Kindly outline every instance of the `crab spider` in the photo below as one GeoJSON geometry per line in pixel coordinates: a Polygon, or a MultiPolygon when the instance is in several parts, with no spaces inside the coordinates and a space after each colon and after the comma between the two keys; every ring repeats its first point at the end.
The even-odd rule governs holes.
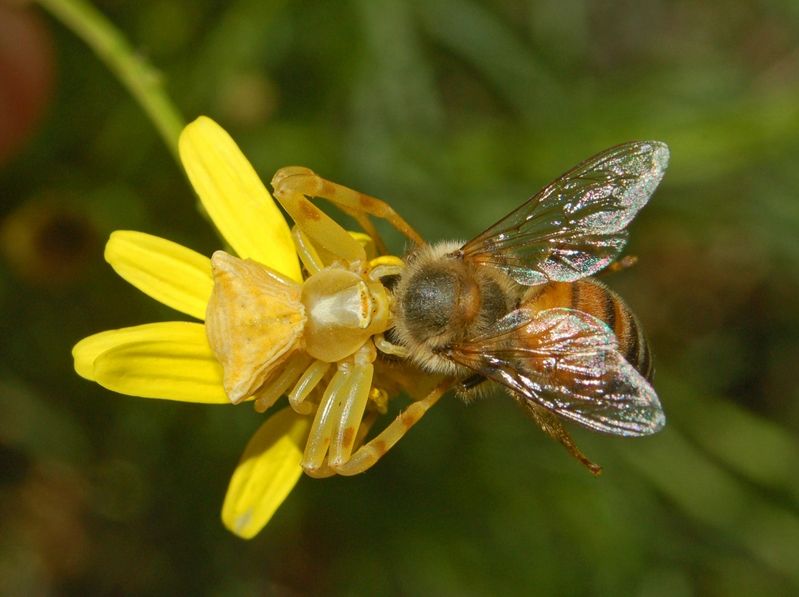
{"type": "Polygon", "coordinates": [[[369,261],[362,245],[307,198],[325,198],[350,215],[382,246],[369,216],[383,218],[418,246],[424,241],[387,203],[323,179],[302,166],[279,169],[272,181],[275,197],[296,223],[292,233],[299,257],[310,277],[299,284],[254,261],[239,259],[219,250],[212,258],[214,285],[205,323],[209,342],[221,364],[226,395],[235,403],[253,396],[258,410],[263,411],[286,393],[292,408],[301,415],[315,414],[301,463],[309,476],[353,475],[367,470],[400,439],[451,386],[449,379],[440,383],[429,395],[412,404],[372,440],[362,443],[375,418],[365,408],[379,390],[373,387],[374,365],[378,351],[404,357],[403,348],[392,344],[382,336],[392,326],[391,295],[380,279],[400,273],[405,263],[397,257],[380,257],[369,261]],[[309,399],[312,395],[319,401],[317,405],[309,399]]]}

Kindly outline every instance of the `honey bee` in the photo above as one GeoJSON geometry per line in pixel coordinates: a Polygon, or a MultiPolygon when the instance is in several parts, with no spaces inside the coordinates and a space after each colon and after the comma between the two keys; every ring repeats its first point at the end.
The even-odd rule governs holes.
{"type": "Polygon", "coordinates": [[[636,317],[618,295],[590,276],[614,262],[626,242],[628,224],[648,200],[664,174],[669,155],[667,145],[657,142],[634,142],[615,147],[590,158],[543,189],[530,200],[467,243],[449,242],[423,246],[406,257],[407,267],[395,286],[393,338],[422,369],[455,377],[463,397],[486,380],[503,385],[547,433],[565,445],[570,452],[597,474],[601,469],[582,454],[558,419],[563,417],[600,432],[624,436],[642,436],[661,430],[666,420],[651,383],[653,372],[651,350],[636,317]]]}
{"type": "Polygon", "coordinates": [[[667,167],[669,153],[666,144],[652,141],[627,143],[605,151],[576,166],[471,241],[428,244],[384,202],[324,179],[304,167],[281,168],[272,180],[275,197],[294,220],[293,239],[307,276],[301,283],[289,280],[261,264],[217,252],[212,259],[214,286],[205,323],[210,345],[223,368],[225,390],[233,403],[252,397],[263,411],[285,393],[296,412],[315,415],[301,464],[311,476],[354,475],[371,467],[452,387],[467,399],[489,382],[502,385],[546,432],[597,475],[600,470],[576,446],[560,420],[565,418],[597,431],[626,437],[656,433],[666,421],[652,385],[652,358],[638,321],[619,296],[591,277],[615,261],[627,241],[627,226],[652,195],[667,167]],[[367,406],[379,400],[374,367],[399,362],[402,368],[444,378],[429,394],[413,403],[376,436],[365,442],[367,406]],[[402,259],[388,256],[369,259],[362,245],[307,198],[325,197],[354,217],[371,237],[380,240],[368,216],[386,219],[416,246],[402,259]]]}

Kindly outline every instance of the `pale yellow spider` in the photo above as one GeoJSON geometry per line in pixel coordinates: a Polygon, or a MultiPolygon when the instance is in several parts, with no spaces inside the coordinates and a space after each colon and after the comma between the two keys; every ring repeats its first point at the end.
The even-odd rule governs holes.
{"type": "Polygon", "coordinates": [[[299,284],[254,261],[239,259],[219,250],[212,258],[214,289],[208,305],[206,326],[209,342],[223,368],[225,392],[234,403],[254,396],[258,410],[265,410],[286,392],[292,408],[300,414],[315,414],[301,463],[309,476],[355,475],[368,469],[399,440],[452,385],[449,379],[437,385],[426,397],[414,402],[372,440],[361,444],[375,417],[363,417],[370,398],[377,400],[381,391],[373,387],[374,365],[379,350],[403,358],[408,356],[404,348],[388,342],[382,335],[392,326],[392,297],[380,279],[401,273],[405,263],[397,257],[385,256],[369,260],[362,244],[306,198],[319,197],[330,201],[350,215],[382,246],[369,216],[382,217],[418,246],[424,241],[387,203],[323,179],[303,166],[279,169],[272,181],[275,197],[296,223],[292,231],[297,251],[309,277],[299,284]],[[317,406],[306,399],[323,381],[327,383],[317,406]],[[335,373],[328,375],[335,363],[335,373]]]}

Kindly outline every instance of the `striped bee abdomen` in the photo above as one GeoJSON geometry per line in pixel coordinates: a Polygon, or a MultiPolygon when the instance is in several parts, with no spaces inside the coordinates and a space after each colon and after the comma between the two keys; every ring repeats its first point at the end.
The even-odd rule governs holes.
{"type": "Polygon", "coordinates": [[[572,308],[589,314],[605,322],[617,337],[620,352],[632,366],[650,382],[654,374],[651,350],[638,320],[620,296],[595,279],[587,278],[573,283],[554,282],[538,287],[532,288],[522,301],[537,310],[561,307],[572,308]]]}

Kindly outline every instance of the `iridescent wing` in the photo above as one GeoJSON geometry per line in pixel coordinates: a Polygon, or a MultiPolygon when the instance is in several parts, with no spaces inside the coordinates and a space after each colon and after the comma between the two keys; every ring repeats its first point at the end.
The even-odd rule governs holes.
{"type": "Polygon", "coordinates": [[[657,141],[643,141],[624,144],[607,150],[587,160],[547,186],[528,201],[462,247],[458,253],[464,258],[491,265],[504,271],[521,285],[534,285],[552,281],[570,282],[594,274],[608,265],[617,257],[626,242],[626,227],[636,214],[647,202],[662,178],[668,163],[669,151],[665,144],[657,141]]]}
{"type": "Polygon", "coordinates": [[[533,402],[553,412],[597,431],[624,436],[640,436],[655,433],[663,427],[665,419],[660,403],[652,387],[622,356],[612,330],[602,321],[584,312],[563,308],[554,308],[537,313],[524,309],[514,311],[497,322],[489,332],[473,340],[455,346],[445,353],[448,358],[508,388],[517,395],[533,402]]]}

